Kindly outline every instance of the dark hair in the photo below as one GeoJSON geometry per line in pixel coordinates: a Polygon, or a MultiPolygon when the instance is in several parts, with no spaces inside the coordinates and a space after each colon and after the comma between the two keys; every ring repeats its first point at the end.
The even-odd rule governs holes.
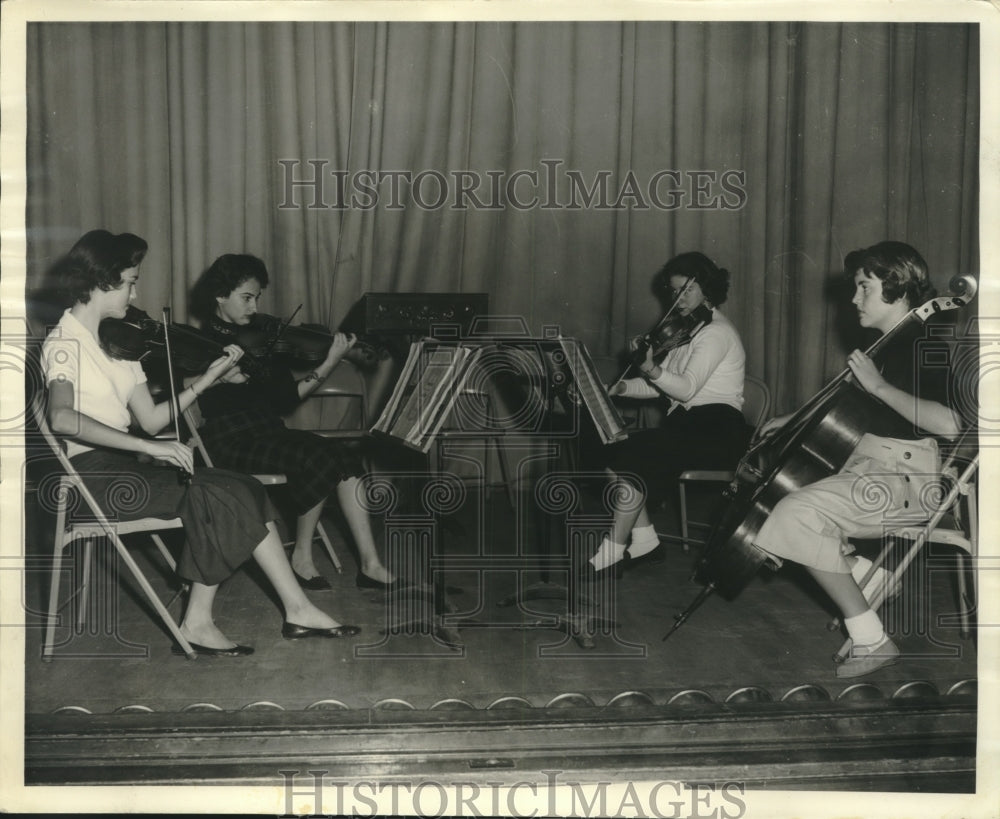
{"type": "Polygon", "coordinates": [[[884,241],[868,248],[858,249],[847,254],[844,261],[845,273],[852,279],[859,271],[882,280],[882,301],[893,303],[904,297],[910,308],[917,307],[936,295],[936,291],[930,281],[927,264],[919,252],[909,245],[898,241],[884,241]]]}
{"type": "Polygon", "coordinates": [[[694,251],[680,254],[669,260],[656,275],[654,289],[662,295],[670,292],[670,279],[674,277],[694,278],[708,301],[714,306],[722,305],[727,299],[730,274],[728,270],[719,267],[710,259],[700,252],[694,251]]]}
{"type": "Polygon", "coordinates": [[[235,289],[245,282],[252,279],[257,280],[262,289],[268,286],[269,279],[266,267],[263,261],[257,257],[247,254],[225,254],[218,257],[200,277],[193,288],[190,305],[192,313],[200,319],[207,320],[216,312],[216,298],[229,296],[235,289]]]}
{"type": "Polygon", "coordinates": [[[139,265],[147,252],[148,246],[144,239],[130,233],[114,235],[105,229],[91,230],[80,238],[67,254],[55,262],[49,274],[54,285],[70,304],[89,302],[91,292],[96,288],[106,292],[115,289],[122,285],[121,272],[139,265]]]}

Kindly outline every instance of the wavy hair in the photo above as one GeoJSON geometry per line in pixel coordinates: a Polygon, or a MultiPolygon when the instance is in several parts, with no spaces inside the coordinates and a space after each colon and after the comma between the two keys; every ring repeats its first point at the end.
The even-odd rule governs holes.
{"type": "Polygon", "coordinates": [[[257,257],[249,254],[224,254],[216,259],[201,275],[192,290],[190,305],[192,313],[200,319],[207,320],[214,314],[216,307],[216,298],[226,298],[240,285],[252,279],[256,279],[262,289],[268,287],[269,277],[265,263],[257,257]]]}
{"type": "Polygon", "coordinates": [[[852,279],[859,271],[881,280],[883,302],[893,303],[904,297],[910,308],[917,307],[935,296],[937,292],[930,281],[927,264],[919,252],[906,243],[895,241],[884,241],[869,247],[856,250],[847,254],[844,261],[845,274],[852,279]]]}
{"type": "Polygon", "coordinates": [[[726,301],[729,288],[730,274],[728,270],[719,267],[709,258],[701,252],[693,251],[675,256],[666,263],[657,274],[654,281],[654,288],[659,295],[670,294],[670,279],[674,277],[693,278],[698,284],[707,300],[714,306],[719,306],[726,301]]]}
{"type": "Polygon", "coordinates": [[[121,287],[123,271],[139,266],[149,248],[146,241],[132,233],[113,234],[103,228],[87,232],[74,245],[69,252],[56,261],[49,272],[50,279],[55,287],[69,304],[89,302],[93,290],[109,291],[121,287]]]}

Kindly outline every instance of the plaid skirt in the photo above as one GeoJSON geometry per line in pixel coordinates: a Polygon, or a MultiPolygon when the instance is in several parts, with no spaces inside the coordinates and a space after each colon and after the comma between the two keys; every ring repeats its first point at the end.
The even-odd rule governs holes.
{"type": "Polygon", "coordinates": [[[304,430],[287,429],[280,421],[280,425],[260,426],[235,432],[226,431],[221,433],[209,427],[202,431],[202,437],[214,463],[223,468],[248,473],[280,473],[286,475],[289,500],[295,514],[300,515],[328,497],[338,484],[349,478],[362,476],[366,471],[359,455],[339,440],[326,438],[304,430]]]}
{"type": "Polygon", "coordinates": [[[113,450],[97,449],[74,456],[72,463],[103,512],[112,521],[128,521],[147,517],[163,519],[182,518],[185,540],[177,565],[177,574],[187,580],[211,586],[225,580],[248,559],[267,534],[266,523],[276,518],[276,511],[261,484],[246,475],[221,469],[196,468],[189,485],[181,483],[176,470],[156,462],[139,462],[133,454],[113,450]]]}

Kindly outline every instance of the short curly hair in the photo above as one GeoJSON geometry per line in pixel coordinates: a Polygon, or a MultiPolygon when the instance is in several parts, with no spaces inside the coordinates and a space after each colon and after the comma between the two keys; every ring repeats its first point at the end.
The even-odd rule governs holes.
{"type": "Polygon", "coordinates": [[[882,280],[882,300],[891,304],[905,297],[908,307],[913,308],[921,305],[936,295],[936,291],[929,279],[928,266],[919,252],[906,243],[895,241],[884,241],[869,247],[856,250],[847,254],[844,261],[844,272],[851,280],[859,271],[882,280]]]}
{"type": "Polygon", "coordinates": [[[674,277],[693,278],[698,284],[707,300],[715,307],[725,303],[728,295],[730,274],[728,270],[719,267],[709,258],[701,252],[693,251],[680,254],[669,260],[655,276],[654,288],[658,294],[664,295],[670,293],[670,279],[674,277]]]}
{"type": "Polygon", "coordinates": [[[269,277],[265,263],[257,257],[249,254],[233,254],[229,253],[218,257],[201,275],[192,290],[191,303],[192,314],[205,321],[214,314],[216,306],[216,298],[229,296],[236,288],[247,281],[254,279],[259,283],[262,289],[268,287],[269,277]]]}
{"type": "Polygon", "coordinates": [[[144,258],[148,249],[146,241],[132,233],[113,234],[103,228],[87,232],[74,245],[69,252],[56,261],[49,272],[50,280],[69,304],[88,303],[94,290],[110,291],[121,286],[124,271],[138,266],[144,258]]]}

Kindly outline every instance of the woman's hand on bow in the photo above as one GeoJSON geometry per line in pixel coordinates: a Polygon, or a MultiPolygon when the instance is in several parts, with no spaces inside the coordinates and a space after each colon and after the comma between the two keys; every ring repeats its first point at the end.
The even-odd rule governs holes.
{"type": "Polygon", "coordinates": [[[755,440],[762,440],[772,435],[778,430],[786,424],[791,417],[791,413],[774,417],[763,423],[754,436],[755,440]]]}

